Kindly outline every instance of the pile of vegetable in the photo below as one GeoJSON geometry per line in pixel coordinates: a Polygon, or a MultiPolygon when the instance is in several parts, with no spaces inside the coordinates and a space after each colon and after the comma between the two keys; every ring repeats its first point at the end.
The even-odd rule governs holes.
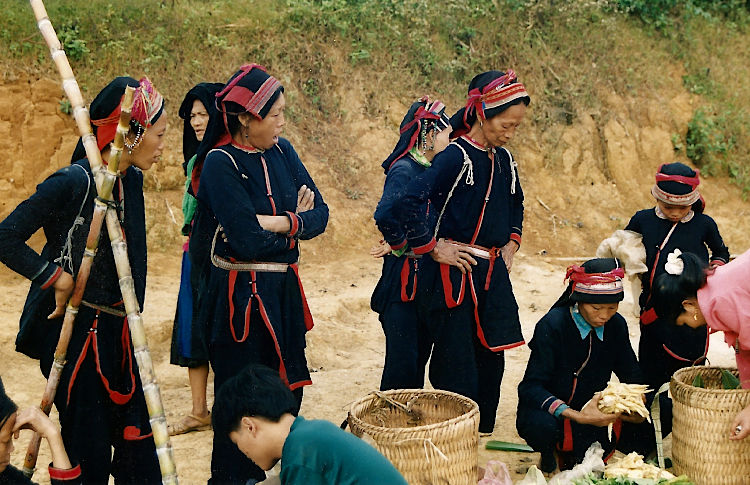
{"type": "MultiPolygon", "coordinates": [[[[600,394],[600,398],[598,406],[600,411],[610,414],[616,413],[637,414],[651,422],[650,415],[648,410],[645,405],[645,393],[650,391],[646,385],[636,384],[629,384],[609,381],[607,386],[600,394]]],[[[608,436],[611,441],[612,427],[612,423],[608,427],[608,436]]]]}
{"type": "Polygon", "coordinates": [[[613,459],[606,465],[604,474],[605,478],[614,478],[621,477],[642,479],[640,478],[657,479],[670,479],[675,478],[674,475],[654,465],[644,462],[643,457],[636,452],[632,452],[618,460],[613,459]]]}
{"type": "Polygon", "coordinates": [[[583,479],[572,481],[573,485],[696,485],[691,481],[685,476],[681,476],[670,479],[632,479],[623,477],[613,478],[597,478],[593,476],[590,476],[583,479]]]}

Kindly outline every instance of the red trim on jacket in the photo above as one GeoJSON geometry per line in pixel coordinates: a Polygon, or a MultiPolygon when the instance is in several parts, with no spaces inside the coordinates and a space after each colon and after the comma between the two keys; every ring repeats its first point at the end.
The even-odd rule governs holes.
{"type": "Polygon", "coordinates": [[[53,273],[41,287],[43,290],[48,288],[53,285],[56,281],[61,275],[63,271],[61,267],[58,266],[54,273],[53,273]]]}
{"type": "Polygon", "coordinates": [[[297,233],[299,229],[299,223],[298,216],[294,212],[288,211],[284,211],[289,218],[290,222],[290,230],[288,234],[289,237],[294,237],[297,233]]]}
{"type": "Polygon", "coordinates": [[[300,291],[300,295],[303,307],[304,319],[306,328],[308,331],[312,329],[314,325],[313,318],[309,308],[299,274],[298,265],[297,263],[290,264],[290,265],[297,279],[300,291]]]}
{"type": "Polygon", "coordinates": [[[694,360],[683,357],[677,354],[668,348],[666,344],[662,344],[663,349],[673,358],[679,361],[691,363],[692,365],[696,365],[705,360],[706,359],[710,341],[707,333],[706,343],[704,350],[704,354],[698,358],[694,360]]]}
{"type": "Polygon", "coordinates": [[[147,434],[143,436],[139,427],[133,426],[126,426],[123,431],[123,438],[128,441],[137,441],[149,438],[153,436],[153,432],[147,434]]]}
{"type": "Polygon", "coordinates": [[[522,238],[520,234],[515,233],[511,233],[510,236],[510,240],[511,240],[517,243],[520,249],[520,247],[522,238]]]}
{"type": "Polygon", "coordinates": [[[81,469],[79,464],[74,467],[69,469],[64,469],[56,468],[51,465],[48,468],[51,481],[52,480],[65,481],[70,481],[79,479],[81,475],[81,469]]]}
{"type": "Polygon", "coordinates": [[[311,380],[305,380],[303,381],[299,381],[288,386],[290,390],[294,390],[301,387],[309,385],[313,385],[311,380]]]}
{"type": "Polygon", "coordinates": [[[453,289],[450,277],[450,270],[451,266],[446,264],[440,263],[440,270],[443,286],[445,301],[447,308],[454,308],[460,305],[463,301],[465,294],[465,288],[466,274],[462,273],[458,298],[454,300],[453,297],[453,289]]]}
{"type": "Polygon", "coordinates": [[[477,336],[484,347],[494,352],[499,352],[520,346],[526,343],[524,340],[509,344],[499,346],[491,347],[488,343],[484,334],[478,312],[478,301],[472,277],[469,275],[469,283],[470,291],[474,305],[474,315],[477,328],[477,336]]]}
{"type": "Polygon", "coordinates": [[[391,248],[391,250],[397,250],[401,249],[406,246],[407,242],[406,238],[399,243],[395,245],[391,244],[389,244],[391,248]]]}
{"type": "MultiPolygon", "coordinates": [[[[122,339],[123,351],[123,355],[127,353],[127,360],[129,364],[129,372],[131,380],[131,389],[129,393],[125,394],[115,391],[110,387],[108,379],[104,375],[101,369],[100,357],[98,349],[97,329],[100,312],[97,310],[93,323],[75,366],[68,385],[68,394],[66,402],[69,404],[72,389],[78,373],[86,357],[89,345],[91,345],[93,349],[97,372],[110,398],[115,404],[122,405],[127,403],[132,397],[135,391],[136,386],[132,358],[130,350],[130,343],[129,332],[127,326],[127,318],[123,318],[123,335],[122,339]]],[[[122,367],[125,368],[125,357],[123,357],[122,367]]]]}
{"type": "Polygon", "coordinates": [[[433,250],[437,243],[437,242],[434,237],[433,237],[430,242],[424,245],[416,247],[413,247],[412,250],[415,254],[422,255],[420,254],[425,254],[433,250]]]}
{"type": "MultiPolygon", "coordinates": [[[[228,293],[229,315],[229,322],[230,332],[234,341],[238,343],[244,342],[249,337],[249,316],[252,303],[252,299],[255,293],[254,289],[246,307],[242,337],[238,339],[234,328],[233,319],[235,309],[234,308],[233,295],[237,277],[237,271],[230,269],[228,277],[228,293]]],[[[254,272],[251,272],[252,285],[255,285],[255,277],[254,272]]]]}
{"type": "Polygon", "coordinates": [[[402,267],[400,274],[401,289],[400,296],[402,302],[407,302],[414,301],[417,288],[417,279],[418,261],[412,258],[405,258],[402,267]],[[412,291],[410,295],[407,294],[407,289],[409,281],[410,265],[410,261],[414,261],[415,271],[412,281],[412,291]]]}

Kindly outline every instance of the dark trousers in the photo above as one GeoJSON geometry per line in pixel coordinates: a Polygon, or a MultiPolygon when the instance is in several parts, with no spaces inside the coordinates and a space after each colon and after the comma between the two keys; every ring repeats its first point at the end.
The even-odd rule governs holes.
{"type": "MultiPolygon", "coordinates": [[[[116,484],[162,484],[161,475],[141,384],[132,350],[128,348],[132,358],[136,389],[129,401],[123,404],[114,404],[104,386],[96,366],[95,353],[90,345],[84,358],[80,363],[68,401],[68,387],[88,332],[75,331],[71,340],[68,356],[69,360],[63,372],[54,403],[60,415],[63,441],[71,460],[80,464],[83,484],[106,484],[112,474],[116,484]]],[[[105,362],[115,359],[118,364],[122,361],[120,336],[123,323],[121,318],[102,315],[98,324],[97,340],[100,357],[105,362]]],[[[111,389],[128,392],[131,388],[129,367],[126,362],[124,372],[118,374],[110,373],[106,375],[111,389]]],[[[83,328],[88,326],[90,309],[82,307],[76,324],[83,328]]],[[[42,362],[43,367],[48,366],[50,362],[42,362]]]]}
{"type": "MultiPolygon", "coordinates": [[[[259,363],[278,370],[279,361],[270,336],[266,332],[267,340],[261,336],[251,343],[252,350],[235,346],[212,347],[210,354],[210,362],[215,375],[214,382],[214,391],[217,396],[222,385],[231,378],[236,375],[249,363],[259,363]]],[[[208,482],[209,485],[249,484],[265,480],[266,472],[245,456],[231,440],[228,435],[221,435],[214,432],[211,465],[211,477],[208,482]]],[[[292,391],[300,405],[304,388],[301,387],[292,391]]]]}
{"type": "Polygon", "coordinates": [[[476,325],[474,319],[473,306],[465,304],[458,308],[430,313],[429,322],[433,343],[433,348],[429,371],[430,382],[435,388],[455,392],[470,398],[478,403],[480,414],[479,431],[485,433],[493,432],[500,395],[500,386],[504,371],[504,353],[491,351],[482,345],[476,335],[476,325]]]}
{"type": "Polygon", "coordinates": [[[422,321],[418,319],[416,308],[413,302],[394,302],[389,305],[384,313],[379,316],[386,340],[385,362],[381,381],[380,390],[401,389],[418,389],[424,386],[425,367],[430,355],[431,343],[427,330],[422,321]]]}
{"type": "MultiPolygon", "coordinates": [[[[613,442],[609,442],[607,428],[589,425],[582,425],[570,420],[570,439],[572,439],[572,451],[569,452],[572,462],[564,464],[570,467],[582,461],[588,448],[597,440],[605,451],[605,457],[615,448],[625,453],[636,451],[645,456],[653,439],[653,429],[648,423],[640,424],[622,423],[622,427],[619,440],[613,435],[613,442]],[[651,436],[647,433],[650,428],[651,436]]],[[[536,451],[542,453],[543,458],[555,452],[565,439],[564,426],[564,419],[558,418],[547,412],[540,409],[534,409],[520,408],[517,413],[516,426],[519,435],[536,451]]]]}

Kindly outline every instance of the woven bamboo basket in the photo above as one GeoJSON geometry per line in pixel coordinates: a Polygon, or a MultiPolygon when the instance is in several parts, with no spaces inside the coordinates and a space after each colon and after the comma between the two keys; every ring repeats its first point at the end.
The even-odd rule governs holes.
{"type": "Polygon", "coordinates": [[[348,415],[348,423],[354,434],[371,442],[385,457],[389,459],[411,485],[434,485],[443,484],[460,485],[477,483],[479,413],[477,404],[469,398],[447,391],[414,389],[410,390],[395,390],[371,393],[353,404],[348,415]]]}
{"type": "MultiPolygon", "coordinates": [[[[721,381],[721,368],[704,366],[679,369],[671,378],[670,389],[673,401],[672,452],[673,465],[677,475],[685,474],[699,485],[737,485],[750,483],[750,439],[735,441],[729,440],[733,422],[737,414],[750,403],[750,390],[724,390],[721,381]],[[701,375],[705,388],[693,387],[692,382],[697,374],[701,375]]],[[[736,375],[737,369],[727,369],[736,375]]]]}

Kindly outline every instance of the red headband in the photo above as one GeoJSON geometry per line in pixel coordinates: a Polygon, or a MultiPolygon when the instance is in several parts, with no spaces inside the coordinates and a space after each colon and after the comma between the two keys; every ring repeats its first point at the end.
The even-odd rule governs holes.
{"type": "Polygon", "coordinates": [[[582,293],[612,294],[621,293],[623,290],[622,283],[625,273],[623,268],[619,267],[604,273],[587,273],[584,267],[576,265],[571,265],[567,270],[565,280],[570,279],[573,284],[572,291],[582,293]]]}
{"type": "Polygon", "coordinates": [[[699,177],[700,171],[694,168],[695,176],[690,177],[678,175],[673,175],[662,173],[661,171],[665,164],[662,164],[657,172],[655,177],[656,183],[670,181],[678,182],[683,184],[688,185],[694,190],[700,183],[699,177]]]}
{"type": "MultiPolygon", "coordinates": [[[[145,129],[150,127],[154,118],[161,110],[163,106],[163,97],[154,87],[147,77],[141,78],[134,94],[134,99],[131,114],[131,120],[136,122],[145,129]]],[[[91,119],[91,124],[97,127],[96,134],[97,144],[100,151],[108,144],[114,140],[117,127],[121,111],[122,98],[110,115],[102,119],[95,120],[91,119]]]]}
{"type": "Polygon", "coordinates": [[[510,68],[506,74],[494,80],[482,89],[476,88],[469,91],[465,108],[464,117],[464,124],[468,126],[467,118],[475,110],[481,119],[486,119],[485,110],[495,108],[501,106],[519,98],[528,97],[528,94],[523,83],[514,82],[517,78],[515,72],[510,68]]]}

